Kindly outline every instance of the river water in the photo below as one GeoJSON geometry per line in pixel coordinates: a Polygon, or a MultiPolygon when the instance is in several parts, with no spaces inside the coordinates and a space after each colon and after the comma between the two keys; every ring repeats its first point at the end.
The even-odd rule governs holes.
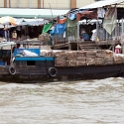
{"type": "Polygon", "coordinates": [[[65,82],[53,82],[41,84],[41,83],[28,83],[23,84],[19,83],[10,83],[0,82],[0,124],[124,124],[124,78],[108,78],[106,79],[96,80],[92,80],[65,82]]]}

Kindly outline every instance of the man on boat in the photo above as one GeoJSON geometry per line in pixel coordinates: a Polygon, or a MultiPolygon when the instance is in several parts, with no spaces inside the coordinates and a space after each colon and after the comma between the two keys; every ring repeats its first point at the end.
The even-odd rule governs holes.
{"type": "Polygon", "coordinates": [[[84,41],[89,41],[89,36],[85,29],[82,29],[81,34],[81,40],[84,41]]]}

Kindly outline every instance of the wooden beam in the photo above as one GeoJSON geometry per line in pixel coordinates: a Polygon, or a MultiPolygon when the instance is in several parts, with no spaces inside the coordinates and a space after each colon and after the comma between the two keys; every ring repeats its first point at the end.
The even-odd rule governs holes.
{"type": "Polygon", "coordinates": [[[41,8],[41,0],[38,0],[38,8],[41,8]]]}
{"type": "Polygon", "coordinates": [[[4,0],[4,8],[7,8],[7,0],[4,0]]]}

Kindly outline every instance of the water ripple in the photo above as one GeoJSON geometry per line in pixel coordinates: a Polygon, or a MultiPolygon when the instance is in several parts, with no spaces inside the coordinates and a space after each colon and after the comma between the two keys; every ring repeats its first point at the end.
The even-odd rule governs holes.
{"type": "Polygon", "coordinates": [[[108,79],[96,80],[90,80],[71,82],[55,82],[40,84],[42,83],[28,84],[21,84],[0,82],[0,124],[41,124],[83,124],[124,124],[124,87],[124,78],[106,78],[108,79]]]}

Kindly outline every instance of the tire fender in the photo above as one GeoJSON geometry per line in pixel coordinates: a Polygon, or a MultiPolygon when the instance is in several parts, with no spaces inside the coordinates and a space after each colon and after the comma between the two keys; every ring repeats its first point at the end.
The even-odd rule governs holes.
{"type": "Polygon", "coordinates": [[[16,74],[16,70],[15,67],[11,66],[9,68],[9,72],[11,75],[15,75],[16,74]]]}
{"type": "Polygon", "coordinates": [[[50,67],[48,70],[49,76],[52,77],[56,77],[58,72],[58,70],[54,67],[50,67]]]}

